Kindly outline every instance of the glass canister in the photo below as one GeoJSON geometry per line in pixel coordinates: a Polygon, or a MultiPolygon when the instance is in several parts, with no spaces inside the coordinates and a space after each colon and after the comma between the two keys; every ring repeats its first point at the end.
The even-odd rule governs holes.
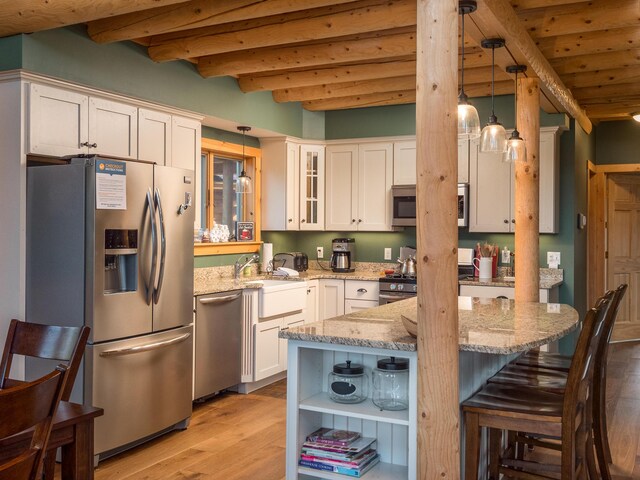
{"type": "Polygon", "coordinates": [[[340,403],[359,403],[363,401],[368,397],[369,381],[362,365],[353,363],[349,359],[344,363],[335,364],[332,371],[328,376],[329,397],[334,401],[340,403]]]}
{"type": "Polygon", "coordinates": [[[372,381],[373,385],[372,394],[372,400],[375,405],[382,410],[403,410],[408,408],[409,400],[409,364],[408,359],[391,357],[382,359],[377,362],[377,366],[372,373],[372,381]]]}

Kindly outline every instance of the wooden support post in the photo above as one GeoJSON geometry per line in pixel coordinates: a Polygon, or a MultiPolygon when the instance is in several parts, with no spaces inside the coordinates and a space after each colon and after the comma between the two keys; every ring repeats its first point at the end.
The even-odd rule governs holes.
{"type": "Polygon", "coordinates": [[[459,354],[457,292],[457,128],[458,0],[418,0],[417,19],[417,93],[416,101],[417,173],[418,329],[418,479],[423,480],[458,480],[460,476],[460,434],[458,372],[459,354]]]}
{"type": "Polygon", "coordinates": [[[517,126],[526,145],[527,154],[526,161],[517,161],[515,168],[515,255],[516,269],[515,300],[522,302],[539,302],[539,129],[540,93],[539,80],[535,78],[518,79],[517,90],[517,126]]]}

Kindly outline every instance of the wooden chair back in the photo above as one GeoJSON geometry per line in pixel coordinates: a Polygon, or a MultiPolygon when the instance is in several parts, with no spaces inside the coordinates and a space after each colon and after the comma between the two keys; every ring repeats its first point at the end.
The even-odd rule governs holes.
{"type": "Polygon", "coordinates": [[[577,467],[576,462],[586,457],[585,447],[591,427],[591,403],[593,399],[593,382],[597,352],[600,339],[604,331],[604,325],[614,294],[610,291],[600,298],[594,307],[587,312],[577,344],[567,379],[563,403],[562,440],[562,464],[563,478],[573,478],[577,467]]]}
{"type": "Polygon", "coordinates": [[[10,324],[0,365],[0,388],[5,388],[8,384],[13,355],[20,355],[58,361],[66,363],[68,367],[67,379],[62,394],[62,400],[68,401],[70,397],[73,386],[84,352],[90,330],[87,326],[75,327],[53,326],[23,322],[13,319],[10,324]]]}
{"type": "Polygon", "coordinates": [[[0,438],[9,437],[30,428],[35,428],[31,443],[26,450],[0,465],[0,480],[35,480],[41,477],[42,465],[48,442],[53,419],[61,398],[69,367],[61,364],[56,370],[45,376],[32,382],[25,383],[5,390],[0,390],[0,438]]]}

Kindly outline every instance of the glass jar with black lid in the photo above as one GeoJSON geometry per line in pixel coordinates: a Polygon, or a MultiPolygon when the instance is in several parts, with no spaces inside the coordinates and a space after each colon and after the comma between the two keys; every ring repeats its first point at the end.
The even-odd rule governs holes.
{"type": "Polygon", "coordinates": [[[369,384],[369,380],[362,365],[354,363],[348,360],[344,363],[334,364],[333,371],[328,374],[328,387],[329,397],[334,401],[340,403],[359,403],[365,400],[368,396],[369,384]]]}
{"type": "Polygon", "coordinates": [[[403,410],[408,408],[409,400],[409,363],[408,359],[391,357],[378,360],[377,366],[372,373],[372,400],[375,405],[382,410],[403,410]]]}

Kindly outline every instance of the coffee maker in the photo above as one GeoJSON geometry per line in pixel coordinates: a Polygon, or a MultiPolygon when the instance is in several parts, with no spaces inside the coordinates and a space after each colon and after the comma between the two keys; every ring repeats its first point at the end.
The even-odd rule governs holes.
{"type": "Polygon", "coordinates": [[[332,240],[332,252],[330,265],[333,272],[354,272],[355,254],[355,239],[351,238],[336,238],[332,240]]]}

